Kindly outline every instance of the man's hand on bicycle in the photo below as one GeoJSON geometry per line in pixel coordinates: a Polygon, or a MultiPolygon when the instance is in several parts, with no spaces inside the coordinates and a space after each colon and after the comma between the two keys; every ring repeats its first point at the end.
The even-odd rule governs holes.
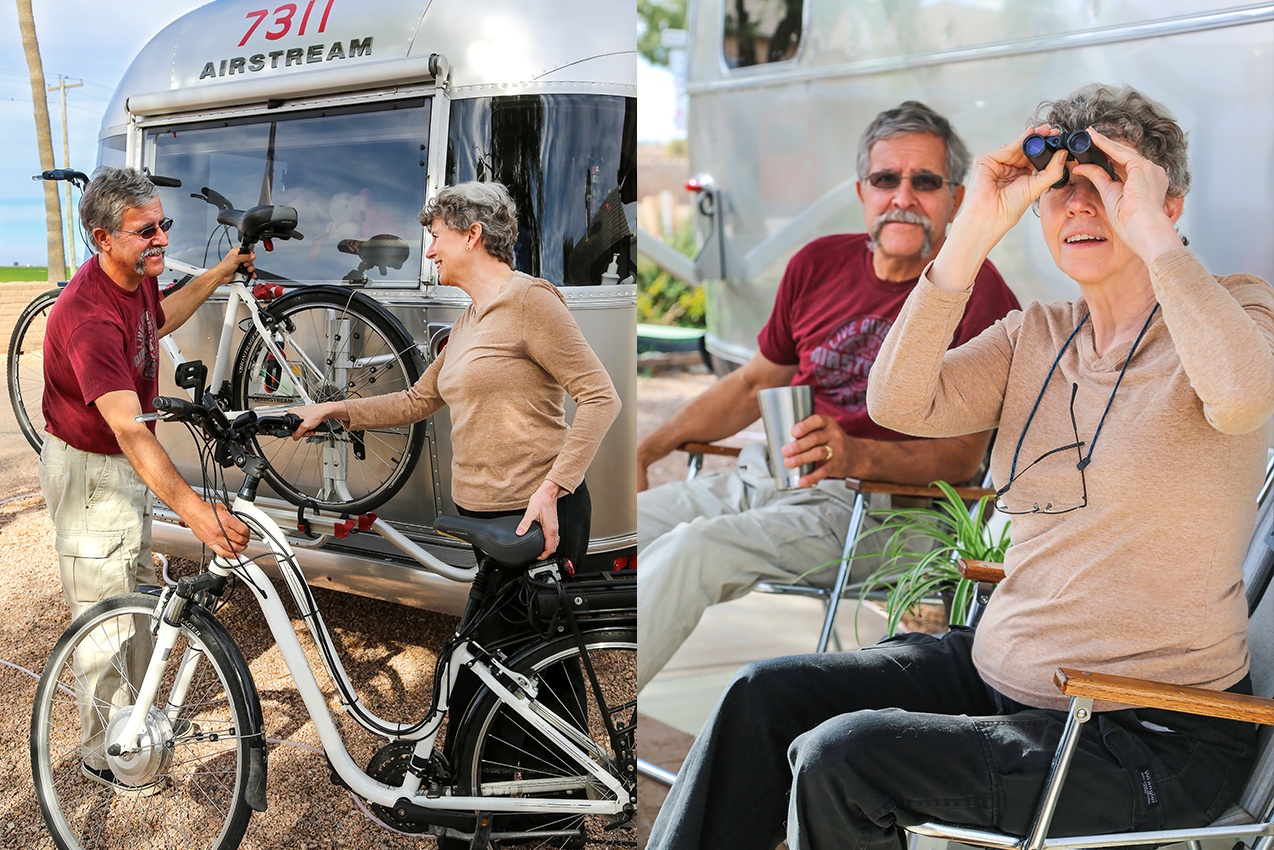
{"type": "Polygon", "coordinates": [[[207,274],[211,276],[218,286],[228,283],[232,280],[242,264],[245,273],[250,277],[254,274],[255,270],[254,262],[256,255],[253,251],[243,254],[239,253],[239,248],[235,245],[221,261],[208,270],[207,274]]]}
{"type": "Polygon", "coordinates": [[[249,541],[249,529],[223,505],[200,502],[198,507],[189,512],[183,519],[199,540],[209,547],[213,552],[222,557],[232,559],[236,553],[243,551],[249,541]]]}

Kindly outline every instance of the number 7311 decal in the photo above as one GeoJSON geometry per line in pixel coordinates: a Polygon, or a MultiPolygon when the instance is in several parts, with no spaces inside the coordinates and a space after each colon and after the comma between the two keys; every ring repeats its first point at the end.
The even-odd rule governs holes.
{"type": "MultiPolygon", "coordinates": [[[[253,22],[237,46],[244,46],[261,24],[273,15],[270,27],[264,32],[267,40],[278,40],[290,34],[299,14],[299,22],[295,35],[305,35],[315,12],[316,0],[308,0],[303,8],[297,3],[284,3],[272,10],[262,9],[248,12],[246,17],[253,22]]],[[[316,33],[322,33],[325,29],[334,0],[326,0],[317,23],[316,33]]]]}

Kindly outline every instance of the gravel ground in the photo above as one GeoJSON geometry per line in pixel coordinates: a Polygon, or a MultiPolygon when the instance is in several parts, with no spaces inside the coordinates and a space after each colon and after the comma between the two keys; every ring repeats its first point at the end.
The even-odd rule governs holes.
{"type": "MultiPolygon", "coordinates": [[[[39,850],[53,847],[37,808],[31,783],[28,751],[29,717],[37,681],[26,670],[37,672],[69,619],[61,593],[48,518],[35,475],[35,457],[16,428],[7,402],[0,414],[0,606],[0,706],[0,783],[0,848],[39,850]]],[[[370,822],[349,793],[331,784],[324,756],[306,749],[320,746],[315,729],[296,694],[259,610],[246,591],[238,590],[220,616],[248,660],[262,699],[267,737],[275,742],[269,756],[268,812],[253,815],[242,848],[414,848],[435,846],[431,839],[396,835],[370,822]]],[[[318,589],[313,592],[341,651],[341,657],[366,706],[385,719],[414,719],[423,715],[430,698],[435,656],[431,648],[440,646],[456,626],[454,617],[318,589]]],[[[354,760],[363,765],[382,743],[340,712],[333,688],[321,672],[318,677],[354,760]]],[[[306,632],[301,638],[315,670],[324,669],[306,632]]],[[[195,568],[190,562],[173,562],[170,572],[175,576],[195,568]]],[[[615,836],[632,843],[631,830],[615,836]]]]}

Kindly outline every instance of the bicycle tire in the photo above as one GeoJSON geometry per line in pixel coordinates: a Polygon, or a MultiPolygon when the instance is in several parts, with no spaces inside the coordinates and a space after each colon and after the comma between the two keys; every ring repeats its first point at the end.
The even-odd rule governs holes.
{"type": "Polygon", "coordinates": [[[7,351],[7,377],[10,402],[18,425],[27,441],[38,454],[42,449],[44,429],[42,402],[44,384],[43,361],[43,342],[48,313],[62,289],[54,288],[41,293],[28,304],[19,316],[12,332],[7,351]]]}
{"type": "MultiPolygon", "coordinates": [[[[551,744],[534,740],[530,725],[485,688],[473,701],[462,722],[456,776],[460,795],[499,795],[501,783],[508,783],[512,796],[525,796],[513,785],[538,778],[578,782],[578,789],[551,792],[584,798],[599,792],[596,784],[551,744]]],[[[579,646],[572,634],[530,648],[508,663],[511,668],[536,680],[539,690],[535,700],[586,733],[599,747],[599,754],[619,776],[620,769],[588,677],[583,673],[579,646]]],[[[632,847],[637,841],[634,821],[608,832],[606,816],[496,814],[491,835],[503,845],[542,840],[534,846],[581,847],[632,847]]],[[[626,746],[632,751],[636,714],[636,629],[630,626],[584,632],[584,643],[602,687],[604,706],[613,712],[613,720],[627,738],[626,746]]],[[[439,841],[440,850],[467,847],[467,841],[443,836],[439,841]]]]}
{"type": "MultiPolygon", "coordinates": [[[[253,326],[243,339],[232,370],[233,404],[243,410],[303,403],[292,382],[298,381],[315,402],[374,396],[401,391],[415,383],[422,371],[421,357],[406,330],[386,309],[354,291],[335,287],[310,287],[281,298],[268,311],[274,324],[271,333],[287,363],[278,364],[253,326]],[[352,366],[341,375],[341,347],[346,345],[352,366]]],[[[294,504],[353,514],[369,513],[392,498],[410,478],[422,451],[426,425],[418,421],[405,426],[354,432],[341,428],[325,434],[315,433],[300,442],[266,437],[254,440],[254,449],[270,463],[264,477],[277,494],[294,504]],[[323,478],[327,448],[337,448],[347,460],[345,474],[349,497],[330,488],[323,478]]]]}
{"type": "MultiPolygon", "coordinates": [[[[132,785],[145,791],[106,786],[82,773],[84,752],[100,746],[102,738],[83,740],[85,716],[96,717],[96,729],[123,721],[135,689],[121,656],[130,651],[137,665],[149,655],[150,623],[158,598],[151,595],[136,593],[114,597],[96,605],[73,622],[54,647],[37,687],[31,722],[31,761],[37,801],[49,831],[60,850],[101,850],[133,847],[226,850],[238,847],[252,813],[244,795],[249,773],[248,749],[254,728],[250,707],[236,673],[237,650],[215,629],[184,626],[156,697],[148,728],[162,744],[152,748],[149,766],[133,765],[132,785]],[[99,653],[109,647],[111,673],[128,687],[118,687],[110,694],[110,706],[101,696],[108,686],[95,686],[96,710],[79,708],[76,692],[82,655],[90,646],[99,653]],[[173,732],[172,723],[159,718],[186,648],[202,650],[176,724],[189,723],[185,731],[173,732]],[[141,636],[143,644],[130,643],[141,636]]],[[[102,755],[122,776],[131,768],[102,755]]]]}

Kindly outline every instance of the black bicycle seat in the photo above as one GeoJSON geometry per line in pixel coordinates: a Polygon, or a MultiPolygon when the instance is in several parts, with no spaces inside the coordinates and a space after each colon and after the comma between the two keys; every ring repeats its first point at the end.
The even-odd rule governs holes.
{"type": "Polygon", "coordinates": [[[539,523],[533,523],[527,533],[520,537],[515,532],[521,518],[514,516],[490,519],[448,515],[440,515],[434,525],[436,531],[469,543],[501,565],[508,566],[521,566],[533,563],[544,549],[544,536],[539,523]]]}
{"type": "Polygon", "coordinates": [[[255,242],[265,239],[300,239],[302,235],[294,231],[297,224],[297,212],[293,207],[280,205],[260,205],[245,211],[233,209],[222,209],[217,216],[218,223],[236,228],[243,238],[251,242],[255,242]]]}

